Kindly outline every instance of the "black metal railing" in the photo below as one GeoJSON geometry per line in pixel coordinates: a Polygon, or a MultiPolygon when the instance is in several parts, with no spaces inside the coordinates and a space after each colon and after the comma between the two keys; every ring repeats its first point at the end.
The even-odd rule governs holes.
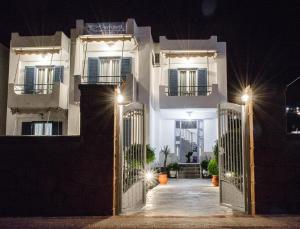
{"type": "Polygon", "coordinates": [[[53,84],[15,84],[14,86],[14,90],[16,94],[51,94],[53,90],[53,84]]]}
{"type": "Polygon", "coordinates": [[[212,90],[212,86],[178,86],[176,87],[167,87],[165,91],[166,95],[169,96],[207,96],[211,94],[212,90]]]}
{"type": "Polygon", "coordinates": [[[113,85],[120,84],[126,81],[127,76],[82,76],[81,81],[82,84],[96,84],[113,85]]]}

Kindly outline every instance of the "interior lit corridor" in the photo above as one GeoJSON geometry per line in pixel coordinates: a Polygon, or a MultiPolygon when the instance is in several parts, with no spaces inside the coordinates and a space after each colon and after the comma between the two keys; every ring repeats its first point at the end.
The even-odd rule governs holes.
{"type": "Polygon", "coordinates": [[[210,179],[169,179],[168,185],[158,185],[147,193],[146,205],[141,209],[130,214],[134,214],[148,216],[180,216],[184,217],[189,216],[211,216],[226,215],[228,216],[233,214],[232,210],[224,206],[220,206],[219,201],[219,188],[212,186],[210,179]]]}

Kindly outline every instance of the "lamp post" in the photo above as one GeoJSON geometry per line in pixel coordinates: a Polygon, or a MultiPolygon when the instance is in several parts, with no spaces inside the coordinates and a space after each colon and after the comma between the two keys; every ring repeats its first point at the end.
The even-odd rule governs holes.
{"type": "Polygon", "coordinates": [[[244,91],[243,95],[241,96],[241,100],[245,103],[245,107],[247,118],[246,122],[248,123],[249,127],[249,151],[250,171],[250,198],[251,204],[250,202],[251,208],[251,215],[255,215],[255,171],[254,150],[254,136],[253,111],[253,95],[252,90],[250,86],[248,86],[244,91]]]}

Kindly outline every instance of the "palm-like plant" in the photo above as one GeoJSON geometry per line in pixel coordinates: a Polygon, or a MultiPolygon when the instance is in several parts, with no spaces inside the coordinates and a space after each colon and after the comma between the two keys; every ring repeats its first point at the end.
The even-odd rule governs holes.
{"type": "Polygon", "coordinates": [[[164,161],[163,166],[165,170],[167,166],[167,158],[170,153],[170,150],[168,146],[167,145],[163,147],[161,151],[164,155],[164,161]]]}

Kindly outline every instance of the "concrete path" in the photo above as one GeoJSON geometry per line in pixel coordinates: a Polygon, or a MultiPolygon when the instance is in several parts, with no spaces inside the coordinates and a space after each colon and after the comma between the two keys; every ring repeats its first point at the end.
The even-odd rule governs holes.
{"type": "Polygon", "coordinates": [[[0,218],[0,229],[45,229],[43,228],[51,229],[77,229],[81,228],[88,229],[143,229],[181,229],[185,228],[189,229],[204,228],[267,228],[275,228],[277,229],[282,228],[300,228],[300,216],[276,216],[236,217],[232,216],[222,217],[154,217],[132,216],[117,216],[108,218],[98,217],[43,217],[11,218],[0,218]]]}
{"type": "Polygon", "coordinates": [[[142,209],[126,213],[126,215],[158,216],[194,217],[197,216],[224,216],[233,215],[232,210],[219,204],[219,188],[211,185],[210,179],[170,179],[168,185],[159,185],[148,192],[147,196],[146,205],[142,209]]]}

